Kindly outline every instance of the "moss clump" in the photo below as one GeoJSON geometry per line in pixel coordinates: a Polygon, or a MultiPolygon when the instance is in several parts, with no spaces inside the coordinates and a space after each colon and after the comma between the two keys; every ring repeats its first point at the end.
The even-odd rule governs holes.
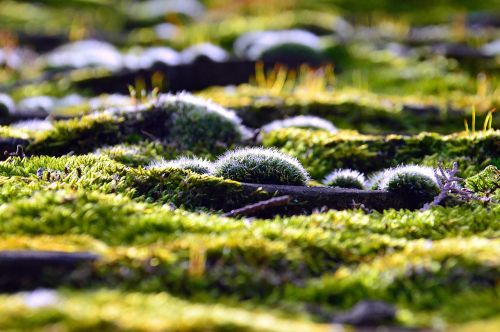
{"type": "Polygon", "coordinates": [[[309,180],[309,176],[300,163],[294,158],[273,149],[251,148],[245,148],[228,152],[219,158],[215,164],[214,175],[233,180],[243,182],[253,183],[272,184],[306,185],[309,180]]]}
{"type": "Polygon", "coordinates": [[[258,59],[269,62],[284,63],[294,63],[298,64],[302,63],[319,64],[325,61],[325,57],[321,50],[309,46],[296,43],[282,43],[284,44],[274,45],[268,48],[261,50],[258,55],[258,59]]]}
{"type": "Polygon", "coordinates": [[[13,100],[8,95],[0,93],[0,117],[5,117],[9,116],[10,113],[14,111],[14,105],[15,107],[13,100]]]}
{"type": "Polygon", "coordinates": [[[469,189],[479,194],[488,196],[493,195],[496,199],[500,199],[500,171],[496,166],[490,165],[478,174],[471,177],[467,178],[465,182],[465,186],[469,189]]]}
{"type": "Polygon", "coordinates": [[[325,185],[333,187],[348,188],[359,189],[363,189],[367,186],[365,185],[366,181],[363,174],[354,170],[346,169],[337,169],[328,174],[323,181],[325,185]]]}
{"type": "Polygon", "coordinates": [[[329,121],[315,116],[296,116],[288,118],[281,120],[276,120],[264,125],[261,129],[262,132],[266,133],[274,130],[293,127],[298,128],[325,130],[329,132],[333,133],[337,132],[337,128],[329,121]]]}
{"type": "Polygon", "coordinates": [[[172,140],[183,148],[194,149],[199,146],[208,147],[227,147],[240,142],[247,136],[247,130],[241,125],[241,121],[235,113],[209,101],[184,93],[174,95],[164,95],[160,97],[158,104],[161,109],[173,114],[172,125],[170,135],[172,140]]]}
{"type": "Polygon", "coordinates": [[[195,157],[181,157],[174,160],[165,160],[155,161],[150,164],[147,168],[163,169],[164,168],[177,168],[191,171],[198,174],[211,174],[213,171],[213,163],[206,159],[199,158],[195,157]]]}
{"type": "Polygon", "coordinates": [[[411,165],[402,166],[387,170],[383,173],[384,175],[383,179],[379,182],[378,189],[393,192],[399,195],[407,197],[412,197],[421,202],[427,202],[432,200],[439,192],[438,180],[434,174],[434,170],[430,167],[411,165]]]}

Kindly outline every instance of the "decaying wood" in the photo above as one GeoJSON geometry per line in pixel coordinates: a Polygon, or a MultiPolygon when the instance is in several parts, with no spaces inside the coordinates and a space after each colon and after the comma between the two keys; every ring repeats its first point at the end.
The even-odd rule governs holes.
{"type": "Polygon", "coordinates": [[[385,191],[348,189],[325,187],[314,187],[262,184],[258,184],[242,183],[244,191],[249,195],[257,191],[263,191],[268,193],[270,197],[289,196],[290,200],[286,206],[282,206],[280,213],[289,215],[296,214],[311,213],[316,210],[333,209],[340,210],[356,208],[362,206],[366,209],[379,211],[392,208],[397,209],[416,209],[421,208],[417,200],[411,197],[406,197],[385,191]]]}
{"type": "Polygon", "coordinates": [[[6,292],[10,292],[41,287],[47,287],[56,286],[69,280],[74,281],[80,279],[84,279],[92,268],[94,262],[98,260],[99,256],[91,253],[83,252],[76,252],[72,253],[52,251],[0,251],[0,291],[6,292]]]}

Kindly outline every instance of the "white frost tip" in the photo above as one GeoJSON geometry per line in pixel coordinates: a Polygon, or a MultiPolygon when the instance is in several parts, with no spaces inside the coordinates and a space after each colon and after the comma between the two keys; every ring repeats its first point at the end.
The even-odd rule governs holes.
{"type": "Polygon", "coordinates": [[[213,163],[207,159],[195,157],[181,157],[174,160],[168,160],[162,159],[151,162],[145,169],[158,169],[171,168],[190,169],[194,171],[199,170],[198,174],[199,173],[208,174],[213,173],[214,167],[213,163]],[[203,170],[203,172],[200,171],[203,170]]]}
{"type": "Polygon", "coordinates": [[[26,120],[17,122],[11,125],[12,128],[21,129],[38,132],[48,131],[53,129],[53,126],[51,122],[47,120],[40,120],[34,119],[32,120],[26,120]]]}
{"type": "Polygon", "coordinates": [[[426,166],[412,165],[404,165],[388,169],[383,172],[378,187],[381,190],[387,190],[389,184],[394,177],[399,174],[419,175],[427,177],[430,179],[438,186],[438,180],[436,177],[434,168],[426,166]]]}
{"type": "Polygon", "coordinates": [[[163,105],[179,105],[186,104],[194,106],[203,109],[207,112],[211,113],[215,113],[226,119],[234,124],[238,129],[243,139],[246,139],[250,138],[252,134],[250,130],[243,125],[241,119],[234,111],[227,109],[220,105],[215,103],[210,100],[194,96],[192,94],[185,92],[181,92],[176,94],[163,94],[159,96],[157,104],[160,108],[163,105]]]}
{"type": "Polygon", "coordinates": [[[366,184],[366,180],[364,175],[361,173],[355,170],[349,169],[336,169],[328,174],[323,181],[324,184],[329,185],[329,183],[333,183],[334,182],[338,179],[351,179],[356,182],[358,182],[360,187],[364,188],[366,184]]]}
{"type": "Polygon", "coordinates": [[[308,128],[324,130],[335,134],[338,130],[331,122],[322,118],[314,116],[305,116],[301,115],[281,120],[277,120],[273,121],[266,125],[264,125],[261,129],[262,132],[267,133],[271,131],[283,128],[297,127],[298,128],[308,128]]]}
{"type": "Polygon", "coordinates": [[[36,290],[29,292],[23,294],[23,299],[26,306],[30,308],[37,308],[51,306],[56,305],[60,299],[57,292],[53,290],[45,289],[36,289],[36,290]]]}

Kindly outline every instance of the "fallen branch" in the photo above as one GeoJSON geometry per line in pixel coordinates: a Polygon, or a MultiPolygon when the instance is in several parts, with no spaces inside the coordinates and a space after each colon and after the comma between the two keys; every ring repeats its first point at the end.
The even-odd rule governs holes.
{"type": "Polygon", "coordinates": [[[266,200],[245,206],[241,208],[233,210],[222,215],[225,217],[246,216],[250,216],[254,215],[259,212],[263,211],[270,208],[285,206],[290,202],[291,198],[289,195],[283,195],[285,196],[276,197],[266,200]]]}
{"type": "Polygon", "coordinates": [[[433,201],[425,204],[421,210],[425,211],[429,209],[430,207],[439,205],[444,199],[451,195],[456,197],[462,201],[469,202],[473,200],[477,200],[487,202],[487,199],[482,198],[478,196],[473,192],[459,184],[465,180],[456,176],[458,172],[458,163],[454,161],[452,169],[443,169],[441,163],[438,164],[438,168],[434,171],[438,184],[440,190],[439,194],[435,197],[433,201]]]}
{"type": "Polygon", "coordinates": [[[22,145],[17,145],[16,148],[16,152],[10,153],[8,151],[4,151],[4,155],[8,157],[11,156],[16,156],[21,158],[25,158],[25,156],[24,149],[22,145]]]}

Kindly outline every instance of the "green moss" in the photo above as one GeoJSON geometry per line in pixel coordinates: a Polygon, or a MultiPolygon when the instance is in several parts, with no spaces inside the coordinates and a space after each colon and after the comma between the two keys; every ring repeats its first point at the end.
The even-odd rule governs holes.
{"type": "Polygon", "coordinates": [[[100,155],[104,155],[116,161],[128,166],[138,167],[139,166],[144,166],[163,157],[172,157],[177,155],[178,151],[170,148],[157,142],[149,142],[145,141],[137,144],[125,144],[127,143],[109,146],[105,146],[94,151],[95,154],[100,155]]]}
{"type": "MultiPolygon", "coordinates": [[[[498,259],[499,207],[463,206],[451,208],[436,207],[426,211],[388,211],[368,214],[361,211],[332,211],[328,213],[253,221],[224,218],[212,215],[188,213],[179,209],[172,211],[168,205],[140,203],[121,195],[99,193],[82,189],[75,190],[68,189],[36,191],[27,197],[14,198],[0,206],[2,240],[0,250],[24,249],[39,250],[92,251],[104,257],[91,272],[76,279],[79,286],[104,286],[153,292],[166,289],[174,294],[215,299],[227,296],[257,300],[277,299],[299,303],[309,302],[347,307],[360,299],[371,298],[384,299],[410,311],[412,315],[435,310],[440,302],[440,310],[447,310],[449,302],[461,292],[480,291],[490,295],[495,290],[491,284],[498,272],[498,259]],[[201,257],[201,268],[194,257],[201,257]]],[[[175,181],[212,180],[187,172],[166,174],[136,170],[145,179],[169,176],[175,181]]],[[[491,316],[480,309],[477,316],[471,314],[467,320],[491,316]]],[[[70,279],[63,284],[71,287],[76,280],[70,279]]],[[[453,322],[455,318],[447,316],[446,321],[453,322]]],[[[26,167],[33,170],[36,165],[26,167]]]]}
{"type": "Polygon", "coordinates": [[[205,147],[212,147],[214,150],[218,146],[220,152],[222,147],[227,147],[242,141],[242,134],[239,123],[236,123],[216,112],[209,112],[207,107],[198,105],[184,105],[180,104],[169,105],[168,107],[173,107],[175,114],[171,130],[171,136],[180,147],[187,149],[201,150],[205,147]]]}
{"type": "Polygon", "coordinates": [[[30,193],[37,189],[51,190],[64,189],[81,189],[104,193],[120,193],[144,201],[163,203],[169,203],[191,209],[203,208],[216,210],[237,208],[250,203],[269,198],[269,193],[259,191],[253,192],[244,191],[239,183],[206,175],[201,175],[177,168],[165,168],[137,169],[128,167],[105,156],[83,155],[58,157],[38,156],[27,158],[12,157],[0,163],[0,175],[4,184],[0,189],[0,197],[7,201],[16,197],[24,197],[24,193],[30,193]]]}
{"type": "Polygon", "coordinates": [[[9,126],[0,126],[0,137],[3,138],[17,138],[21,139],[28,140],[33,138],[27,130],[13,128],[9,126]]]}
{"type": "Polygon", "coordinates": [[[493,195],[495,198],[500,199],[500,170],[494,165],[489,166],[479,173],[466,179],[465,184],[466,187],[471,190],[482,195],[493,195]]]}
{"type": "Polygon", "coordinates": [[[195,157],[180,157],[173,160],[164,160],[164,159],[156,161],[150,164],[147,168],[154,168],[158,169],[169,168],[177,168],[190,171],[194,173],[201,174],[206,174],[210,175],[213,171],[213,163],[206,159],[199,158],[195,157]]]}
{"type": "Polygon", "coordinates": [[[269,197],[268,193],[255,191],[254,193],[245,192],[238,182],[223,179],[207,175],[196,174],[189,171],[176,168],[162,169],[151,168],[146,170],[140,169],[131,173],[132,179],[132,186],[137,189],[139,195],[149,201],[170,202],[178,206],[182,205],[188,208],[198,208],[202,207],[217,210],[222,209],[226,210],[236,208],[254,202],[265,199],[269,197]]]}
{"type": "Polygon", "coordinates": [[[455,292],[463,291],[469,289],[493,288],[492,292],[498,292],[495,287],[499,266],[497,255],[499,248],[498,241],[479,238],[466,239],[447,239],[431,242],[427,240],[416,241],[408,246],[401,252],[387,254],[367,263],[363,263],[353,269],[345,268],[337,270],[335,274],[312,281],[304,287],[289,287],[288,292],[289,296],[296,296],[302,300],[328,303],[332,305],[350,306],[363,299],[380,299],[388,301],[396,301],[421,309],[429,309],[443,306],[443,301],[452,301],[455,292]],[[453,281],[452,275],[457,275],[459,280],[453,281]]]}
{"type": "Polygon", "coordinates": [[[318,50],[304,45],[291,43],[289,44],[282,44],[270,47],[262,51],[258,58],[264,61],[268,61],[271,63],[277,63],[282,62],[286,60],[291,61],[295,61],[298,63],[309,63],[318,64],[324,61],[325,59],[324,55],[318,50]]]}
{"type": "Polygon", "coordinates": [[[309,176],[300,163],[294,158],[279,152],[274,149],[250,148],[245,148],[232,151],[228,151],[217,160],[214,166],[214,175],[237,181],[251,183],[293,185],[307,185],[309,176]]]}
{"type": "Polygon", "coordinates": [[[306,321],[305,317],[288,317],[276,310],[264,310],[247,306],[239,306],[210,303],[198,303],[177,298],[163,292],[154,294],[132,293],[126,293],[102,289],[90,291],[61,291],[57,293],[57,305],[52,305],[36,308],[31,308],[26,305],[25,299],[27,295],[20,294],[12,295],[4,295],[0,297],[0,330],[23,330],[40,331],[50,329],[56,326],[60,329],[68,330],[135,331],[147,331],[156,330],[185,332],[200,331],[242,331],[246,332],[257,331],[274,332],[297,331],[329,331],[329,326],[306,321]]]}
{"type": "Polygon", "coordinates": [[[110,111],[94,114],[86,115],[81,118],[54,122],[54,128],[38,135],[35,140],[27,149],[29,153],[34,154],[63,155],[71,152],[79,154],[89,152],[99,147],[121,143],[137,143],[146,140],[165,141],[179,149],[189,149],[193,151],[205,153],[210,152],[220,152],[225,148],[242,141],[244,128],[239,124],[237,117],[218,105],[195,98],[189,95],[164,95],[162,101],[153,101],[137,106],[136,109],[127,108],[117,111],[110,111]]]}
{"type": "Polygon", "coordinates": [[[125,142],[133,142],[148,137],[144,133],[160,138],[164,137],[167,133],[162,126],[157,124],[168,123],[169,115],[160,111],[151,110],[134,113],[132,112],[125,115],[110,115],[106,114],[92,115],[85,116],[79,119],[75,119],[66,121],[58,121],[54,123],[54,129],[40,134],[33,143],[28,147],[27,152],[34,154],[63,155],[70,152],[79,153],[84,153],[89,152],[100,146],[109,145],[125,142]]]}
{"type": "Polygon", "coordinates": [[[366,185],[366,181],[363,174],[353,170],[347,169],[338,169],[331,172],[327,175],[323,181],[323,185],[324,184],[328,186],[344,188],[365,189],[366,185]]]}
{"type": "MultiPolygon", "coordinates": [[[[490,159],[498,158],[498,143],[499,131],[492,131],[486,134],[478,134],[474,136],[462,133],[445,136],[433,133],[423,133],[413,136],[401,136],[397,135],[379,136],[362,135],[349,132],[340,132],[336,134],[298,129],[282,129],[265,134],[263,138],[263,145],[276,147],[287,153],[297,157],[314,178],[322,178],[330,169],[341,168],[351,168],[368,173],[389,167],[410,163],[418,164],[427,157],[432,156],[434,160],[452,161],[466,157],[477,168],[490,159]]],[[[468,172],[477,171],[476,169],[467,168],[468,172]]],[[[470,175],[466,173],[462,176],[470,175]]]]}

